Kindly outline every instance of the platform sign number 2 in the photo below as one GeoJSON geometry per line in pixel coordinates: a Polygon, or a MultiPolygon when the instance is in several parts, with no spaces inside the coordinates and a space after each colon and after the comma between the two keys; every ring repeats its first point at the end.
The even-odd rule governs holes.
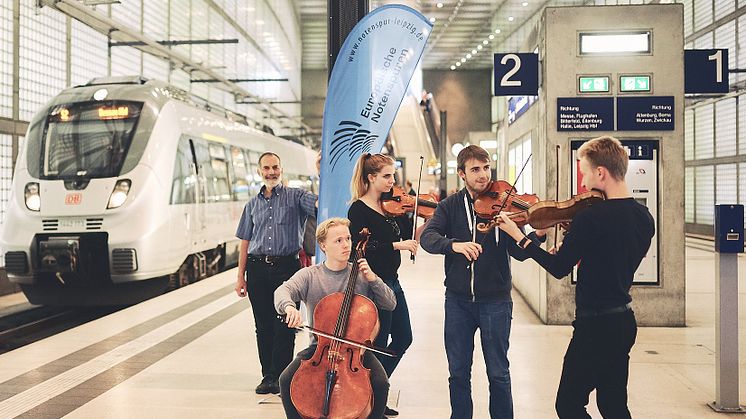
{"type": "Polygon", "coordinates": [[[538,55],[534,53],[503,53],[499,54],[494,54],[494,96],[534,96],[538,94],[538,55]]]}

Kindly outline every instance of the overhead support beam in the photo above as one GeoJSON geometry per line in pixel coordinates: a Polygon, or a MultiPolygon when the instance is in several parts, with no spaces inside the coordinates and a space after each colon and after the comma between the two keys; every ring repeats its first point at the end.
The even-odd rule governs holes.
{"type": "MultiPolygon", "coordinates": [[[[190,40],[179,40],[157,41],[153,41],[161,45],[169,46],[188,45],[218,44],[236,44],[240,42],[236,37],[232,39],[212,39],[190,40]]],[[[147,45],[144,41],[121,42],[115,42],[109,41],[109,47],[126,46],[140,46],[147,45]]]]}
{"type": "MultiPolygon", "coordinates": [[[[261,104],[265,103],[276,104],[299,104],[303,102],[299,101],[271,101],[267,102],[247,101],[238,101],[235,103],[242,104],[261,104]]],[[[283,115],[278,118],[291,118],[285,115],[283,115]]]]}
{"type": "MultiPolygon", "coordinates": [[[[234,83],[243,82],[286,82],[289,80],[286,78],[265,78],[261,79],[226,79],[234,83]]],[[[221,80],[215,79],[199,79],[197,80],[191,80],[191,83],[210,83],[221,82],[221,80]]]]}

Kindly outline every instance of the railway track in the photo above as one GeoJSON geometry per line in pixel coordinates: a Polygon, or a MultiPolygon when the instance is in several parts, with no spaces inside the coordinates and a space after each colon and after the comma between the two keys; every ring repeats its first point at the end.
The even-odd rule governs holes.
{"type": "Polygon", "coordinates": [[[7,352],[64,331],[119,310],[122,307],[101,307],[69,308],[36,306],[29,304],[24,304],[13,312],[0,316],[0,353],[7,352]]]}

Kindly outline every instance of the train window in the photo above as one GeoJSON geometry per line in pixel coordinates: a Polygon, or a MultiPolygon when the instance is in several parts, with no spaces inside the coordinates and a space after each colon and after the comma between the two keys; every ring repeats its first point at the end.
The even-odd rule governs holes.
{"type": "Polygon", "coordinates": [[[235,180],[233,184],[233,192],[237,199],[238,200],[247,200],[249,196],[249,188],[250,174],[247,170],[247,162],[243,152],[240,148],[235,147],[231,147],[230,151],[235,180]]]}
{"type": "Polygon", "coordinates": [[[171,204],[190,204],[195,203],[196,185],[196,177],[193,170],[193,160],[191,147],[188,138],[182,137],[179,141],[174,168],[174,173],[172,181],[171,200],[171,204]]]}
{"type": "MultiPolygon", "coordinates": [[[[232,200],[229,184],[228,169],[225,159],[213,158],[210,156],[209,143],[202,140],[193,140],[198,163],[203,171],[202,178],[205,184],[207,202],[223,202],[232,200]]],[[[222,148],[219,144],[212,143],[212,145],[217,145],[222,148]]]]}
{"type": "Polygon", "coordinates": [[[46,125],[41,136],[41,146],[38,155],[29,157],[40,160],[40,179],[66,179],[114,177],[119,175],[135,131],[142,107],[141,102],[115,101],[103,102],[83,102],[66,105],[59,105],[51,108],[46,118],[46,125]]]}
{"type": "Polygon", "coordinates": [[[223,146],[219,144],[213,143],[209,143],[208,146],[210,157],[215,158],[221,159],[225,160],[226,158],[225,150],[223,146]]]}
{"type": "Polygon", "coordinates": [[[258,165],[259,161],[260,154],[258,152],[252,151],[248,151],[249,161],[249,162],[253,164],[258,165]]]}

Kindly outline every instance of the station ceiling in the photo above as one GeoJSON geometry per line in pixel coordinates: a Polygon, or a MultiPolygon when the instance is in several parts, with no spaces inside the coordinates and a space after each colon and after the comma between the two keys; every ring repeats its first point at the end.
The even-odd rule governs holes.
{"type": "MultiPolygon", "coordinates": [[[[593,1],[573,0],[403,0],[395,3],[403,3],[419,10],[434,23],[434,27],[422,59],[423,69],[446,70],[463,59],[459,69],[492,69],[492,53],[499,51],[519,51],[526,37],[533,27],[541,11],[545,6],[560,5],[569,6],[574,5],[593,4],[593,1]]],[[[303,45],[302,69],[326,69],[327,29],[327,0],[296,0],[301,22],[301,33],[303,45]]],[[[371,10],[390,1],[370,0],[371,10]]]]}

